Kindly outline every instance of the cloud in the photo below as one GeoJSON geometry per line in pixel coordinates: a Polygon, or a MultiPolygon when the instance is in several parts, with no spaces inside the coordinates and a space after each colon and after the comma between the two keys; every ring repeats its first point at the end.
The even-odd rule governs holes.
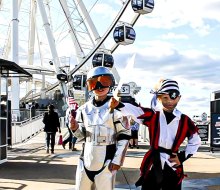
{"type": "Polygon", "coordinates": [[[184,51],[179,48],[175,45],[168,42],[156,40],[158,41],[152,41],[142,42],[146,46],[140,46],[136,44],[119,48],[117,52],[114,53],[115,65],[118,70],[120,75],[125,75],[124,69],[128,60],[135,52],[137,53],[134,68],[132,73],[126,73],[127,79],[128,82],[132,81],[136,82],[138,86],[141,86],[142,90],[138,93],[137,98],[143,105],[149,107],[151,98],[150,91],[156,82],[161,78],[171,78],[178,81],[181,91],[182,97],[179,106],[184,113],[197,114],[205,112],[209,113],[210,99],[210,94],[220,88],[219,69],[220,71],[220,57],[205,51],[200,51],[196,49],[191,49],[184,51]]]}
{"type": "Polygon", "coordinates": [[[106,3],[100,3],[95,6],[94,7],[92,10],[92,12],[96,12],[94,13],[100,16],[101,14],[101,17],[99,18],[105,19],[109,19],[110,17],[111,21],[114,17],[115,19],[115,17],[118,12],[110,5],[106,3]]]}
{"type": "Polygon", "coordinates": [[[166,40],[167,39],[188,39],[189,37],[185,34],[176,34],[172,32],[170,32],[166,34],[161,36],[161,38],[166,40]]]}
{"type": "Polygon", "coordinates": [[[122,51],[117,52],[114,57],[115,57],[116,63],[118,68],[122,68],[126,65],[126,61],[134,52],[131,50],[135,50],[137,52],[135,68],[150,71],[161,75],[165,74],[171,77],[175,77],[186,78],[189,80],[197,80],[201,82],[205,82],[214,83],[219,80],[219,74],[218,72],[220,68],[220,57],[213,57],[208,53],[190,50],[186,51],[181,51],[171,44],[161,41],[149,41],[145,43],[149,45],[144,48],[140,49],[136,47],[129,51],[129,48],[126,48],[122,51]]]}
{"type": "Polygon", "coordinates": [[[215,0],[209,0],[211,1],[203,0],[196,0],[192,1],[188,0],[183,1],[169,0],[160,0],[162,1],[155,2],[155,6],[153,12],[143,17],[141,17],[138,23],[139,26],[145,26],[153,28],[168,29],[173,29],[182,26],[189,25],[193,29],[200,35],[203,36],[209,34],[213,26],[209,22],[210,19],[215,21],[220,22],[220,20],[219,1],[215,0]]]}

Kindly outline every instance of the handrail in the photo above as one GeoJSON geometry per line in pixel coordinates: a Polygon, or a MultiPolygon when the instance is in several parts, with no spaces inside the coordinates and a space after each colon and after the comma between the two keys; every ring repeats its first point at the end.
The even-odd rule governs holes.
{"type": "Polygon", "coordinates": [[[38,117],[39,116],[43,115],[43,114],[49,110],[45,109],[30,109],[20,108],[19,110],[15,109],[12,109],[11,112],[12,123],[25,123],[38,117]]]}
{"type": "Polygon", "coordinates": [[[42,115],[35,117],[35,119],[27,121],[27,120],[20,122],[12,122],[11,132],[12,136],[11,137],[11,141],[12,145],[18,144],[26,141],[34,136],[39,133],[43,129],[44,125],[42,121],[43,115],[42,115]]]}

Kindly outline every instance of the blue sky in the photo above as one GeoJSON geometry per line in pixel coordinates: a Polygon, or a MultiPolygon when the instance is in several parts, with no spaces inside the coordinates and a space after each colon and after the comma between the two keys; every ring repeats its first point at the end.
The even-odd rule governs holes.
{"type": "MultiPolygon", "coordinates": [[[[113,55],[115,59],[115,65],[119,72],[123,75],[123,68],[126,64],[127,60],[133,53],[137,53],[134,72],[127,74],[128,80],[136,82],[142,89],[140,93],[136,96],[137,100],[145,106],[149,106],[152,95],[149,92],[160,78],[171,78],[177,80],[179,84],[182,97],[178,106],[181,111],[191,116],[195,115],[199,115],[205,112],[209,114],[210,107],[210,94],[214,91],[220,90],[220,83],[219,72],[220,66],[219,45],[218,41],[220,28],[220,2],[215,0],[206,1],[206,0],[183,1],[167,0],[155,1],[155,7],[152,13],[146,15],[142,15],[134,27],[137,36],[134,44],[127,46],[120,46],[113,55]]],[[[96,17],[107,17],[111,18],[111,14],[101,10],[95,11],[93,8],[92,13],[96,12],[96,17]]],[[[119,1],[109,4],[102,1],[104,9],[112,10],[112,14],[114,14],[114,5],[116,6],[119,1]]],[[[98,28],[101,34],[104,27],[98,28]]]]}
{"type": "MultiPolygon", "coordinates": [[[[153,12],[140,17],[134,27],[136,34],[136,39],[133,44],[126,46],[120,45],[114,53],[115,66],[121,75],[124,75],[123,69],[131,56],[136,52],[136,61],[133,72],[126,74],[127,82],[135,81],[142,88],[141,92],[136,96],[138,102],[145,106],[149,106],[152,95],[149,92],[160,78],[171,78],[177,80],[179,84],[182,97],[178,106],[182,112],[191,116],[195,115],[199,115],[205,112],[209,114],[210,106],[210,94],[214,91],[220,90],[220,79],[219,75],[220,65],[220,56],[219,54],[220,46],[218,42],[220,27],[220,1],[216,0],[187,0],[183,1],[171,0],[155,0],[155,6],[153,12]]],[[[118,13],[124,0],[83,0],[99,33],[102,37],[118,13]]],[[[51,6],[52,13],[51,16],[56,18],[52,24],[55,35],[59,57],[65,56],[70,57],[71,65],[74,66],[75,62],[73,47],[70,42],[70,38],[67,38],[67,29],[64,33],[64,27],[65,23],[61,21],[60,10],[58,6],[58,1],[52,1],[49,3],[56,3],[51,6]]],[[[21,32],[19,33],[22,43],[27,45],[27,34],[23,31],[28,31],[23,21],[28,17],[22,14],[28,13],[28,1],[24,0],[19,23],[21,32]]],[[[0,26],[0,33],[1,47],[4,43],[8,29],[7,23],[10,23],[10,16],[2,17],[3,11],[0,14],[0,24],[6,24],[0,26]]],[[[46,49],[47,43],[46,36],[41,37],[41,44],[44,53],[45,63],[48,63],[50,58],[46,49]]],[[[131,20],[135,14],[129,5],[121,20],[125,22],[131,20]]],[[[111,49],[114,44],[112,33],[105,42],[106,49],[111,49]]],[[[20,51],[24,54],[20,58],[20,63],[26,64],[26,60],[25,51],[22,45],[20,45],[20,51]]],[[[38,25],[39,30],[43,30],[42,24],[38,25]]],[[[41,20],[41,16],[37,16],[37,21],[41,20]]],[[[34,57],[40,59],[37,53],[34,57]]],[[[10,4],[10,1],[3,2],[10,4]]],[[[6,10],[5,13],[11,13],[6,10]]]]}

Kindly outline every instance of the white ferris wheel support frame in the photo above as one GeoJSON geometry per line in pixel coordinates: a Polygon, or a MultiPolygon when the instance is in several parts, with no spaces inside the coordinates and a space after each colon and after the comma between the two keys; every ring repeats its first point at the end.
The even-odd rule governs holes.
{"type": "MultiPolygon", "coordinates": [[[[95,40],[97,40],[96,44],[92,50],[85,56],[73,70],[68,73],[68,78],[70,79],[72,75],[74,75],[81,67],[87,63],[87,62],[91,57],[99,48],[103,48],[105,39],[109,36],[110,33],[116,25],[123,13],[127,7],[131,0],[127,0],[123,5],[121,9],[115,19],[109,27],[104,35],[100,38],[100,37],[96,29],[94,24],[91,19],[83,2],[79,0],[75,0],[79,4],[77,4],[80,9],[81,13],[83,16],[83,18],[87,18],[85,24],[88,24],[87,28],[89,28],[95,40]]],[[[42,1],[38,0],[38,4],[41,3],[43,11],[44,17],[41,12],[42,18],[45,17],[44,25],[45,29],[47,32],[47,37],[50,44],[51,51],[51,52],[55,52],[53,56],[53,58],[58,58],[58,56],[56,50],[54,41],[50,39],[53,39],[53,36],[47,17],[42,1]],[[55,48],[51,48],[52,46],[55,48]]],[[[54,84],[46,89],[45,88],[45,93],[50,91],[57,87],[59,84],[60,86],[60,81],[54,84]]],[[[80,46],[80,43],[74,43],[75,50],[78,51],[78,55],[81,55],[82,53],[80,46]]],[[[116,69],[113,66],[112,71],[116,79],[116,82],[118,82],[120,78],[116,69]]],[[[35,93],[37,94],[33,94],[32,98],[36,98],[40,96],[42,94],[40,93],[35,93]]],[[[68,19],[69,28],[72,30],[71,22],[68,19]]],[[[56,67],[59,72],[59,66],[56,64],[60,62],[55,62],[56,67]]],[[[68,7],[64,8],[66,6],[63,6],[63,10],[68,10],[68,7]]],[[[71,34],[71,35],[75,36],[73,30],[71,34]]],[[[68,11],[64,13],[67,17],[68,11]]],[[[65,1],[67,0],[64,0],[61,2],[65,1]]],[[[65,5],[66,3],[62,4],[65,5]]],[[[115,49],[113,51],[111,50],[112,53],[115,49]]],[[[73,36],[72,39],[74,39],[73,36]]],[[[66,94],[68,93],[67,91],[66,94]]]]}
{"type": "MultiPolygon", "coordinates": [[[[81,67],[87,63],[87,62],[91,57],[103,44],[105,40],[109,35],[116,25],[117,23],[120,19],[130,2],[132,0],[126,0],[123,5],[121,9],[116,17],[105,33],[100,39],[93,49],[88,53],[84,59],[72,70],[68,73],[68,78],[72,78],[70,77],[75,74],[81,67]]],[[[48,92],[52,90],[58,86],[60,82],[56,82],[56,83],[46,89],[45,92],[48,92]]],[[[32,98],[36,98],[40,96],[41,94],[42,93],[37,93],[33,95],[32,98]]],[[[114,67],[113,70],[113,74],[117,73],[116,69],[114,67]]],[[[118,74],[118,76],[118,81],[120,78],[118,74]]],[[[116,48],[114,50],[118,47],[116,44],[116,48]]],[[[117,79],[116,81],[118,82],[117,79]]],[[[135,17],[137,17],[136,15],[135,17]]]]}
{"type": "MultiPolygon", "coordinates": [[[[86,18],[84,22],[83,23],[85,27],[87,30],[88,35],[93,45],[94,48],[96,43],[97,44],[101,38],[90,16],[82,0],[77,0],[73,1],[76,7],[77,6],[79,7],[79,11],[77,8],[77,10],[82,20],[84,19],[82,18],[86,18]],[[92,33],[93,39],[91,36],[92,33]]],[[[74,29],[73,22],[72,23],[70,12],[67,5],[66,0],[59,0],[65,14],[66,18],[68,21],[69,26],[71,33],[70,32],[72,39],[74,45],[77,57],[77,60],[78,64],[83,61],[83,58],[85,58],[85,54],[80,44],[74,29]]],[[[112,70],[113,73],[117,83],[120,79],[120,77],[115,67],[113,67],[112,70]]],[[[100,46],[102,49],[106,49],[104,44],[103,42],[100,46]]]]}
{"type": "MultiPolygon", "coordinates": [[[[50,48],[53,59],[54,64],[55,68],[55,71],[57,74],[61,72],[60,67],[61,67],[59,57],[57,52],[56,47],[54,40],[53,34],[51,30],[49,22],[47,16],[44,6],[43,1],[41,0],[37,0],[39,9],[42,17],[43,23],[47,36],[48,41],[50,48]]],[[[64,81],[60,81],[59,85],[61,90],[61,94],[62,92],[65,98],[66,97],[68,96],[67,87],[65,82],[64,81]]],[[[64,97],[64,103],[66,101],[64,97]]]]}

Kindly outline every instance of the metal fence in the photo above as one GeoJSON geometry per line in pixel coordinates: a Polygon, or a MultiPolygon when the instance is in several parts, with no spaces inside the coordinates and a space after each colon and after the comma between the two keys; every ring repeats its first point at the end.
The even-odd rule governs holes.
{"type": "Polygon", "coordinates": [[[18,110],[12,110],[11,113],[12,122],[11,123],[11,139],[12,145],[16,144],[21,143],[36,135],[38,133],[43,129],[44,125],[42,121],[44,113],[47,111],[46,109],[42,110],[36,110],[38,109],[33,110],[29,109],[22,109],[18,110]]]}
{"type": "MultiPolygon", "coordinates": [[[[25,141],[26,141],[37,134],[41,131],[42,131],[44,127],[44,123],[42,122],[44,113],[48,111],[47,109],[41,110],[35,110],[35,112],[29,109],[23,109],[19,110],[12,110],[12,120],[11,125],[12,123],[11,130],[11,139],[12,145],[24,142],[25,141]],[[16,114],[17,119],[16,120],[18,121],[13,121],[13,114],[16,114]]],[[[66,126],[65,125],[64,117],[60,117],[60,124],[61,128],[66,126]]]]}
{"type": "Polygon", "coordinates": [[[26,109],[22,108],[19,110],[11,110],[11,114],[12,122],[26,122],[36,118],[41,115],[42,115],[47,111],[49,110],[45,109],[26,109]]]}
{"type": "Polygon", "coordinates": [[[11,138],[12,142],[12,145],[16,144],[21,143],[29,139],[34,136],[38,133],[43,129],[44,125],[42,121],[43,115],[38,115],[40,116],[36,116],[35,118],[28,121],[27,120],[23,122],[12,122],[12,126],[11,130],[12,134],[11,138]]]}

